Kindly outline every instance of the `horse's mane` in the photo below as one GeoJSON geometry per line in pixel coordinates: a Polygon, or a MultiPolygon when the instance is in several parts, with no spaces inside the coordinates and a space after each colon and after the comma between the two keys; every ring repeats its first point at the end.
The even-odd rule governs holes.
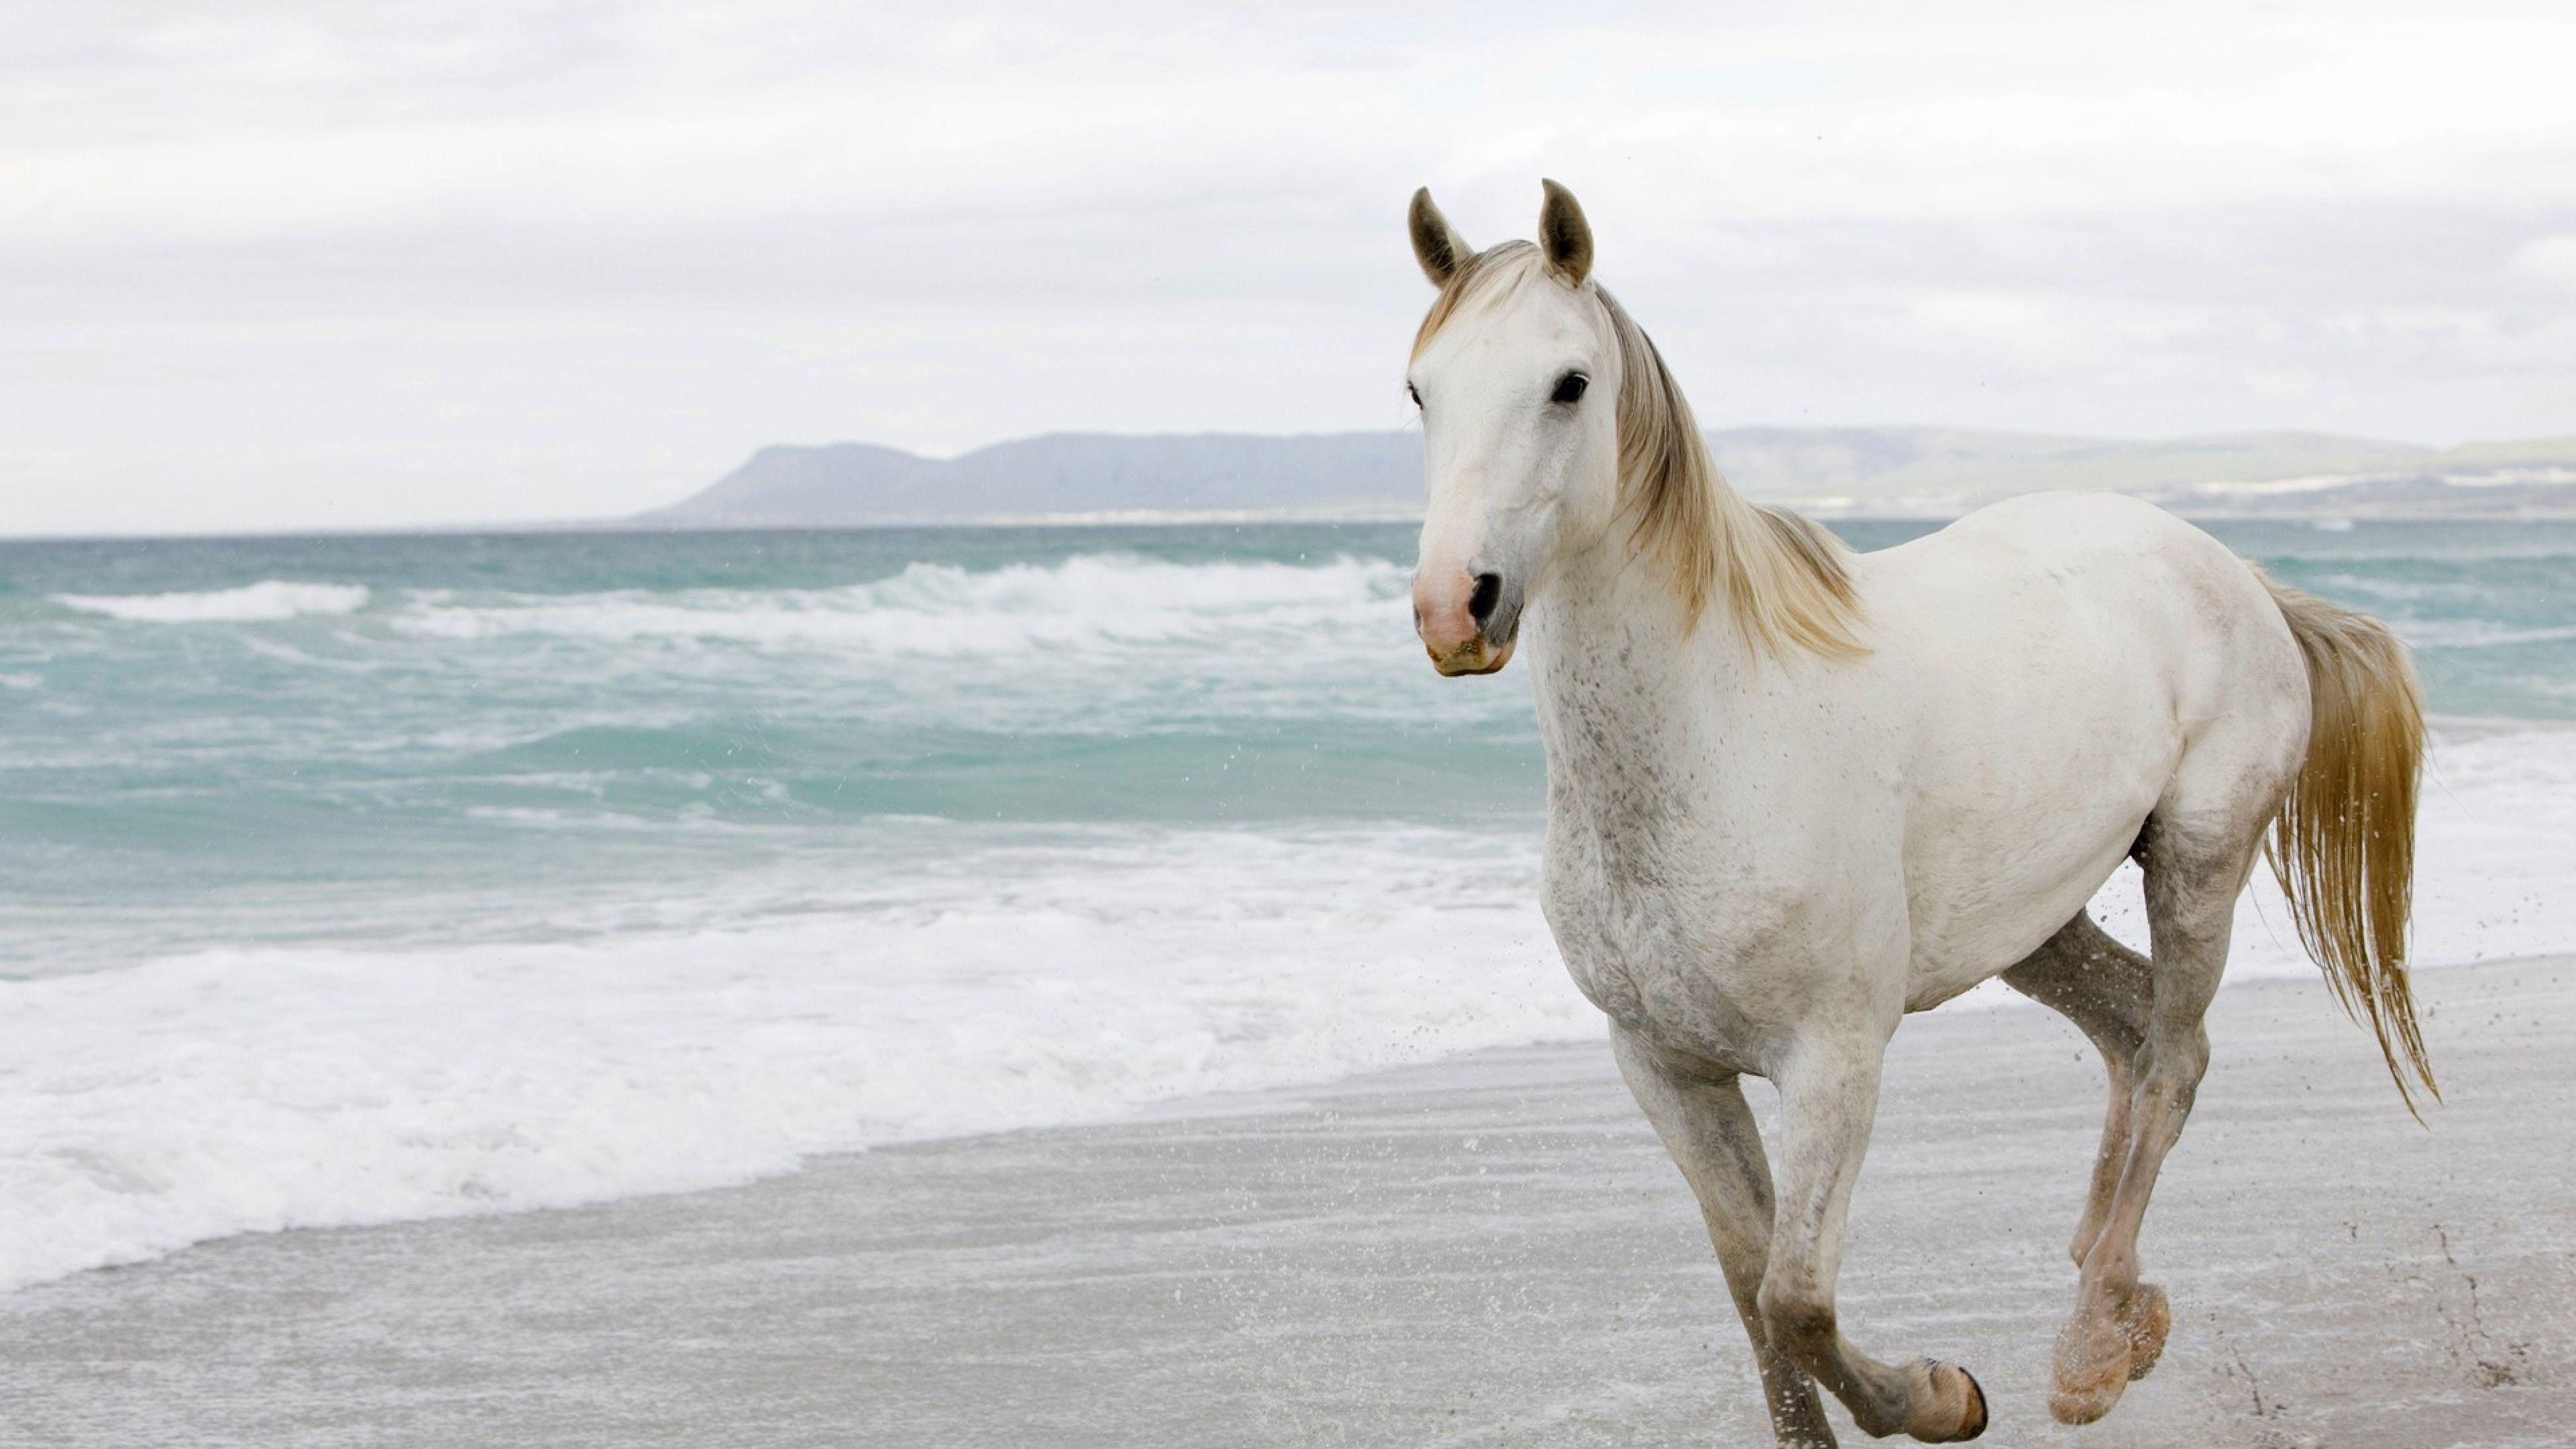
{"type": "MultiPolygon", "coordinates": [[[[1719,475],[1686,399],[1647,335],[1606,290],[1589,281],[1579,289],[1601,305],[1620,352],[1624,384],[1617,402],[1617,441],[1624,506],[1636,515],[1631,537],[1641,555],[1669,568],[1694,625],[1719,587],[1725,590],[1730,614],[1749,643],[1775,653],[1795,647],[1836,658],[1867,652],[1857,636],[1859,607],[1846,564],[1848,550],[1826,530],[1793,512],[1746,503],[1719,475]]],[[[1417,355],[1468,299],[1497,287],[1512,292],[1545,274],[1534,244],[1513,240],[1473,255],[1449,278],[1423,321],[1413,348],[1417,355]]]]}

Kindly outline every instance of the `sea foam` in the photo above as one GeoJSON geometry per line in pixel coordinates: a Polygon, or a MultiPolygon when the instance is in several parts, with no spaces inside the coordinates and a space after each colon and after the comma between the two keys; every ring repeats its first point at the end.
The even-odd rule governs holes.
{"type": "Polygon", "coordinates": [[[235,588],[201,592],[176,592],[133,595],[54,595],[54,601],[74,610],[130,622],[169,623],[261,622],[311,615],[348,615],[365,607],[372,593],[363,585],[287,581],[270,579],[235,588]]]}
{"type": "Polygon", "coordinates": [[[450,591],[425,591],[393,623],[403,633],[457,639],[546,636],[606,642],[677,641],[920,658],[1198,643],[1350,625],[1377,633],[1406,587],[1407,571],[1387,560],[1343,558],[1303,565],[1263,562],[1177,563],[1100,553],[1046,565],[1018,564],[980,571],[918,562],[884,581],[825,589],[720,589],[466,596],[450,591]]]}
{"type": "Polygon", "coordinates": [[[1559,1038],[1598,1029],[1553,963],[1535,907],[1531,847],[1427,831],[1290,840],[1221,833],[1116,836],[1079,851],[968,854],[870,904],[743,927],[427,950],[239,949],[193,953],[117,971],[0,984],[0,1287],[142,1258],[225,1234],[551,1206],[731,1183],[791,1168],[803,1155],[929,1137],[1092,1120],[1178,1096],[1307,1081],[1499,1043],[1559,1038]]]}

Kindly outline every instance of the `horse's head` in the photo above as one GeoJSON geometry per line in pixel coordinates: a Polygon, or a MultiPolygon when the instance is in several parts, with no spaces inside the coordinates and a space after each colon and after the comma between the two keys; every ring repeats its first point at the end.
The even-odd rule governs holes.
{"type": "Polygon", "coordinates": [[[1493,673],[1509,662],[1524,602],[1564,552],[1601,538],[1617,513],[1625,359],[1614,311],[1589,279],[1593,240],[1573,195],[1547,180],[1537,242],[1508,242],[1480,253],[1469,248],[1423,190],[1413,197],[1409,228],[1417,261],[1440,292],[1416,339],[1406,382],[1422,415],[1429,502],[1412,590],[1417,631],[1436,668],[1448,675],[1493,673]]]}
{"type": "Polygon", "coordinates": [[[1591,278],[1592,234],[1572,195],[1547,181],[1537,243],[1515,241],[1474,253],[1421,191],[1414,196],[1409,225],[1418,262],[1440,292],[1416,336],[1407,383],[1422,411],[1429,497],[1413,589],[1418,634],[1441,674],[1493,673],[1509,662],[1522,609],[1573,561],[1652,567],[1668,586],[1669,623],[1685,637],[1719,597],[1745,643],[1762,652],[1801,650],[1838,658],[1863,654],[1859,606],[1840,543],[1795,515],[1745,504],[1720,479],[1681,389],[1641,327],[1591,278]]]}

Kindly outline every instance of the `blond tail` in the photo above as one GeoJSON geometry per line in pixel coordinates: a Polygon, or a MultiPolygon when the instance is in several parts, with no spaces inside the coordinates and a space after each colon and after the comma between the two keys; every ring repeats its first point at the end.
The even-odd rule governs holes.
{"type": "Polygon", "coordinates": [[[2312,727],[2304,764],[2266,844],[2266,854],[2287,896],[2303,944],[2348,1012],[2371,1027],[2410,1113],[2416,1110],[2410,1078],[2440,1100],[2422,1038],[2406,962],[2415,815],[2424,742],[2420,686],[2407,651],[2385,623],[2265,579],[2304,656],[2312,695],[2312,727]]]}

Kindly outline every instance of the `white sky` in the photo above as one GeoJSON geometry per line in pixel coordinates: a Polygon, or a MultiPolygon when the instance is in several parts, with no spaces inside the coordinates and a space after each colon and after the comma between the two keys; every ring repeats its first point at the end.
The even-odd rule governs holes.
{"type": "Polygon", "coordinates": [[[2576,429],[2576,5],[1817,6],[1371,5],[698,3],[0,3],[0,533],[325,527],[622,513],[685,495],[766,442],[859,439],[942,453],[1045,430],[1281,432],[1402,426],[1401,352],[1427,295],[1403,242],[1402,205],[1426,181],[1472,241],[1529,234],[1541,174],[1567,181],[1593,218],[1601,274],[1663,345],[1708,425],[1920,423],[2135,435],[2293,427],[2442,442],[2576,429]]]}

